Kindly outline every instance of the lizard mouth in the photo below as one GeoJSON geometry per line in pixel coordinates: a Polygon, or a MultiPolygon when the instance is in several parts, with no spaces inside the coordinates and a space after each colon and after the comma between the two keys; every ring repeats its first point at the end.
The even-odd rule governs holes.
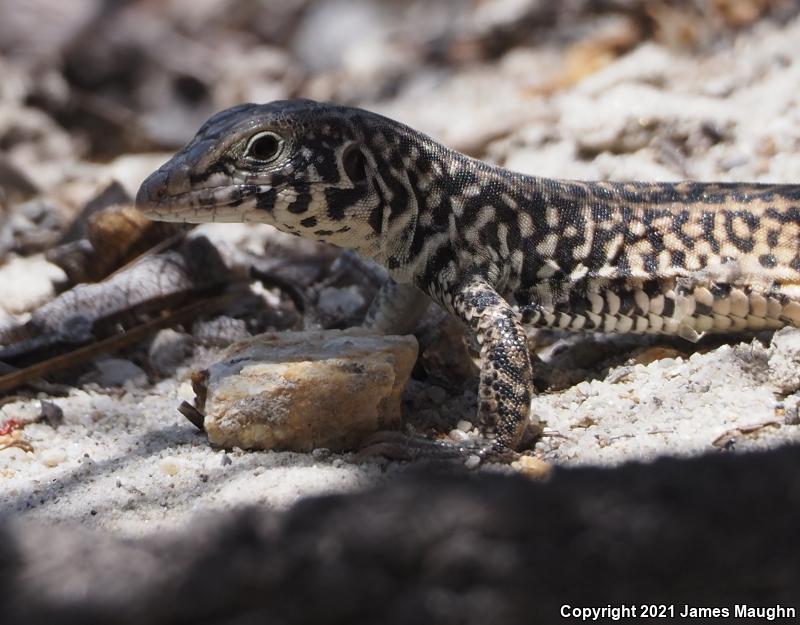
{"type": "Polygon", "coordinates": [[[245,184],[231,184],[200,188],[174,193],[169,192],[167,176],[156,172],[145,180],[138,190],[135,201],[136,208],[148,218],[161,221],[189,222],[226,221],[239,221],[243,213],[249,209],[247,200],[254,198],[257,194],[269,191],[272,187],[267,185],[245,184]]]}

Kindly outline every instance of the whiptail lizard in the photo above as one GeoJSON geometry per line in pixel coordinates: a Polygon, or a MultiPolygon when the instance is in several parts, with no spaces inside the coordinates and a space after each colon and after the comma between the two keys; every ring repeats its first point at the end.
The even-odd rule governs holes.
{"type": "Polygon", "coordinates": [[[479,417],[496,422],[497,432],[491,451],[501,455],[518,446],[528,420],[534,385],[523,325],[581,331],[676,334],[693,341],[706,332],[737,332],[800,325],[800,185],[678,182],[668,183],[565,181],[522,175],[467,157],[398,122],[364,110],[304,100],[288,100],[263,105],[245,104],[218,113],[202,126],[194,139],[141,185],[136,205],[152,219],[188,222],[264,222],[290,233],[353,249],[385,266],[392,277],[367,314],[366,326],[382,332],[408,332],[432,299],[473,329],[480,345],[479,417]]]}

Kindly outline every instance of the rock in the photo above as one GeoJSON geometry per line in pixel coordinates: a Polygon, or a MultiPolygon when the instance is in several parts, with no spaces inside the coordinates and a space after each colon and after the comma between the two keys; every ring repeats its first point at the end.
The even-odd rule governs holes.
{"type": "Polygon", "coordinates": [[[646,366],[656,361],[667,359],[674,361],[675,358],[684,356],[685,353],[671,347],[655,345],[643,348],[632,355],[631,360],[633,364],[641,364],[646,366]]]}
{"type": "Polygon", "coordinates": [[[95,363],[96,373],[90,375],[90,381],[94,382],[103,387],[111,387],[122,386],[129,383],[138,386],[142,386],[147,383],[147,375],[139,366],[128,360],[116,358],[106,358],[95,363]]]}
{"type": "Polygon", "coordinates": [[[464,462],[465,468],[470,469],[475,469],[479,466],[481,462],[481,458],[476,455],[470,455],[464,462]]]}
{"type": "Polygon", "coordinates": [[[0,191],[2,199],[12,204],[27,200],[34,196],[38,190],[37,188],[20,169],[16,167],[2,155],[0,155],[0,191]]]}
{"type": "Polygon", "coordinates": [[[194,342],[192,337],[184,333],[178,332],[172,329],[164,329],[157,333],[148,349],[148,356],[153,367],[162,375],[167,375],[171,373],[192,353],[194,342]]]}
{"type": "Polygon", "coordinates": [[[479,368],[467,345],[467,337],[464,326],[452,316],[447,315],[427,332],[423,341],[424,348],[420,357],[420,361],[428,376],[430,381],[452,390],[461,388],[465,385],[472,385],[479,374],[479,368]]]}
{"type": "Polygon", "coordinates": [[[64,420],[64,416],[62,408],[58,404],[45,400],[40,400],[40,413],[41,419],[48,423],[54,429],[60,426],[64,420]]]}
{"type": "Polygon", "coordinates": [[[17,314],[32,310],[53,298],[55,294],[54,282],[61,281],[65,278],[63,271],[54,265],[46,261],[43,256],[37,255],[24,258],[12,257],[5,262],[0,270],[0,309],[13,314],[17,314]]]}
{"type": "Polygon", "coordinates": [[[320,314],[334,321],[352,321],[360,311],[364,310],[366,302],[358,287],[354,286],[344,288],[326,287],[321,290],[319,294],[317,305],[320,314]]]}
{"type": "Polygon", "coordinates": [[[179,461],[175,458],[170,456],[162,459],[159,463],[159,469],[163,474],[171,476],[175,476],[180,470],[180,465],[179,461]]]}
{"type": "Polygon", "coordinates": [[[51,448],[43,451],[40,456],[40,461],[47,467],[55,467],[66,461],[68,457],[66,452],[64,449],[56,448],[51,448]]]}
{"type": "Polygon", "coordinates": [[[196,395],[195,408],[204,415],[204,428],[211,444],[227,448],[310,450],[322,447],[337,451],[356,447],[366,434],[395,425],[400,419],[401,395],[416,359],[418,349],[416,339],[410,336],[371,336],[358,329],[285,333],[266,333],[241,342],[229,348],[224,359],[193,377],[196,395]]]}
{"type": "Polygon", "coordinates": [[[775,332],[768,352],[769,384],[782,394],[790,394],[800,389],[800,329],[787,327],[775,332]]]}
{"type": "MultiPolygon", "coordinates": [[[[64,209],[58,202],[46,197],[38,196],[28,201],[14,205],[12,210],[6,213],[7,219],[0,230],[0,255],[4,255],[10,251],[14,252],[24,257],[51,249],[58,243],[65,225],[64,209]]],[[[0,209],[2,209],[3,184],[0,180],[0,209]]]]}
{"type": "Polygon", "coordinates": [[[549,477],[553,469],[552,465],[537,457],[524,455],[519,458],[512,466],[516,469],[523,475],[532,479],[536,479],[540,480],[549,477]]]}
{"type": "Polygon", "coordinates": [[[474,426],[472,422],[464,420],[459,420],[456,427],[459,430],[466,433],[472,430],[474,426]]]}
{"type": "Polygon", "coordinates": [[[221,347],[230,346],[233,342],[247,339],[250,335],[247,329],[247,324],[245,320],[224,316],[220,316],[209,320],[197,320],[192,326],[192,336],[198,341],[207,345],[221,347]]]}

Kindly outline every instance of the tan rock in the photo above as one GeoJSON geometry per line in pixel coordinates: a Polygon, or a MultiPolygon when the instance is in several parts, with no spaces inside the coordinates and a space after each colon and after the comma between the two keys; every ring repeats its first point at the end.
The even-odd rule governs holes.
{"type": "Polygon", "coordinates": [[[401,395],[417,357],[417,342],[413,336],[384,336],[366,335],[362,329],[265,333],[229,347],[224,359],[193,378],[196,396],[195,409],[204,416],[203,424],[210,443],[218,446],[251,449],[283,449],[306,451],[322,447],[334,450],[353,449],[369,433],[395,425],[399,421],[401,395]]]}
{"type": "Polygon", "coordinates": [[[543,480],[551,475],[553,468],[551,464],[539,458],[533,456],[523,455],[511,465],[523,475],[532,479],[539,480],[543,480]]]}

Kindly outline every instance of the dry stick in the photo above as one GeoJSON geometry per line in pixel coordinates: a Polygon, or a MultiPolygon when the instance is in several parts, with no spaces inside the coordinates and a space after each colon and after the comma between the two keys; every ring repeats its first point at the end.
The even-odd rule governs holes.
{"type": "Polygon", "coordinates": [[[209,312],[223,307],[237,298],[232,294],[227,294],[193,303],[168,314],[166,316],[148,321],[125,332],[82,347],[8,374],[0,376],[0,393],[6,392],[49,373],[66,369],[85,361],[100,353],[115,351],[134,343],[156,330],[187,321],[200,313],[209,312]]]}

